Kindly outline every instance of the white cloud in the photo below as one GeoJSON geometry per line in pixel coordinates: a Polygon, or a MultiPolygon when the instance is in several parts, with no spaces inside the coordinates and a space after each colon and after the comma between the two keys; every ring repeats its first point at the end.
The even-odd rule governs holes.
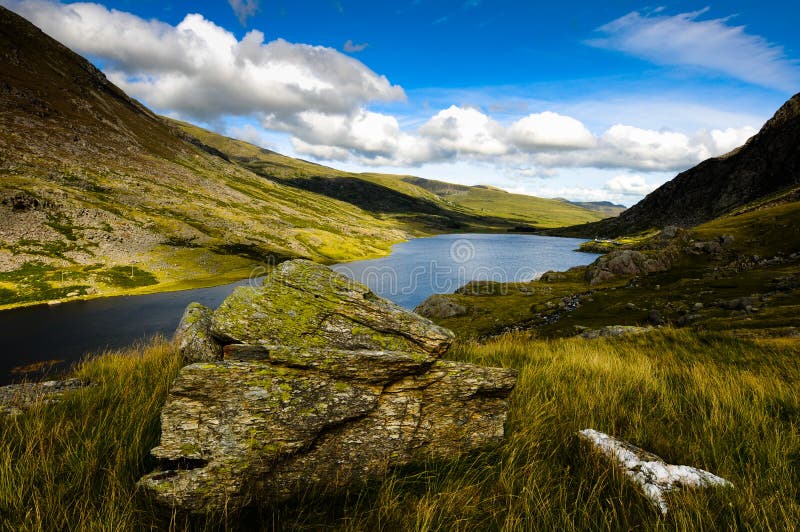
{"type": "Polygon", "coordinates": [[[552,112],[547,111],[539,114],[531,114],[513,123],[509,129],[510,141],[521,149],[528,150],[555,148],[570,148],[574,149],[589,148],[596,144],[596,140],[583,123],[571,117],[565,116],[552,112]]]}
{"type": "Polygon", "coordinates": [[[657,188],[657,185],[647,183],[646,179],[639,175],[628,175],[622,174],[614,177],[606,183],[605,189],[616,193],[620,193],[624,195],[641,196],[648,194],[657,188]]]}
{"type": "Polygon", "coordinates": [[[26,17],[52,36],[82,54],[100,58],[110,79],[131,94],[157,109],[175,111],[196,118],[208,120],[228,115],[244,116],[256,113],[271,113],[284,117],[307,110],[331,113],[348,113],[371,101],[396,101],[405,99],[404,91],[358,61],[331,48],[290,43],[281,39],[265,43],[263,33],[255,30],[248,32],[242,40],[198,14],[189,14],[176,27],[157,21],[146,21],[134,15],[91,3],[63,4],[45,0],[2,0],[3,4],[26,17]]]}
{"type": "Polygon", "coordinates": [[[440,148],[453,154],[488,156],[497,156],[507,152],[508,148],[502,139],[505,131],[501,125],[479,110],[468,107],[460,107],[453,105],[447,109],[440,111],[423,125],[419,130],[420,134],[430,139],[440,148]]]}
{"type": "Polygon", "coordinates": [[[348,53],[357,53],[362,51],[366,49],[370,44],[365,42],[366,43],[356,44],[352,40],[348,39],[343,46],[343,50],[348,53]]]}
{"type": "Polygon", "coordinates": [[[263,129],[258,128],[251,124],[246,124],[239,126],[232,126],[225,129],[225,135],[229,137],[247,142],[260,147],[270,149],[271,145],[263,129]]]}
{"type": "Polygon", "coordinates": [[[794,92],[800,84],[800,67],[797,62],[788,58],[781,46],[771,43],[762,37],[746,33],[744,26],[731,26],[727,18],[704,20],[698,20],[707,10],[680,14],[672,16],[659,14],[643,15],[638,12],[632,12],[597,29],[606,36],[588,41],[590,45],[624,52],[659,64],[698,67],[757,85],[794,92]]]}
{"type": "Polygon", "coordinates": [[[227,0],[242,25],[244,26],[248,18],[256,14],[259,8],[260,0],[227,0]]]}

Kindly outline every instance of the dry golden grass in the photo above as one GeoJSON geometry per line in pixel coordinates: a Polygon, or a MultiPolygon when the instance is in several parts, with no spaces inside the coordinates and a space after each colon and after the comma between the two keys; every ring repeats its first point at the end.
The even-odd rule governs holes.
{"type": "Polygon", "coordinates": [[[334,499],[308,495],[290,503],[222,519],[189,520],[160,513],[136,496],[135,479],[153,466],[147,454],[158,438],[158,411],[180,362],[172,347],[162,341],[124,353],[106,355],[84,363],[76,372],[100,385],[77,393],[60,405],[44,406],[19,417],[0,421],[0,524],[1,528],[42,530],[69,529],[123,530],[156,527],[376,530],[488,530],[713,529],[792,530],[800,520],[800,348],[795,340],[752,342],[719,335],[668,330],[635,337],[590,341],[580,339],[544,340],[512,334],[484,343],[462,343],[449,352],[450,358],[519,369],[521,375],[511,401],[506,444],[448,462],[434,462],[397,470],[380,480],[334,499]],[[573,436],[577,430],[592,427],[656,452],[669,462],[705,468],[732,481],[736,489],[675,494],[671,498],[672,511],[665,519],[615,470],[586,451],[573,436]]]}

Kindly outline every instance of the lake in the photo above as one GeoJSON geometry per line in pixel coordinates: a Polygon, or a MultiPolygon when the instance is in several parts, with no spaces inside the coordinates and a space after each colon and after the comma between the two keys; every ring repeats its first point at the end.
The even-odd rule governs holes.
{"type": "MultiPolygon", "coordinates": [[[[42,305],[0,312],[0,385],[19,380],[20,374],[11,374],[14,368],[48,360],[62,361],[51,369],[58,370],[80,359],[84,354],[123,347],[158,334],[170,336],[175,329],[185,307],[194,300],[215,309],[236,286],[249,284],[251,279],[216,287],[134,296],[126,296],[69,302],[54,306],[42,305]]],[[[470,280],[492,280],[505,282],[528,281],[548,270],[561,270],[592,262],[597,256],[574,251],[582,240],[517,234],[459,234],[416,239],[393,246],[391,255],[384,258],[339,264],[334,269],[366,284],[378,294],[408,308],[413,308],[433,293],[449,293],[470,280]]]]}

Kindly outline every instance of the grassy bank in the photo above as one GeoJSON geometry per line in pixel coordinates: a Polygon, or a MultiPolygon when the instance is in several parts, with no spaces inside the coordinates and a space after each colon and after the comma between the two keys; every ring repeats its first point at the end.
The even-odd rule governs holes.
{"type": "MultiPolygon", "coordinates": [[[[385,479],[334,500],[308,496],[300,501],[229,520],[229,527],[260,522],[264,528],[397,529],[661,529],[791,529],[800,519],[800,366],[800,344],[792,340],[747,341],[717,334],[667,330],[637,337],[591,341],[580,339],[544,340],[510,334],[485,343],[464,342],[447,355],[460,360],[517,368],[521,374],[512,396],[506,445],[448,463],[433,463],[394,472],[385,479]],[[576,430],[589,427],[604,431],[657,453],[670,462],[705,468],[732,481],[737,489],[676,495],[671,498],[673,510],[665,520],[615,471],[586,453],[573,436],[576,430]]],[[[77,368],[77,374],[100,385],[77,393],[61,405],[43,406],[23,416],[0,420],[0,529],[132,529],[186,525],[184,521],[157,512],[137,497],[133,482],[153,465],[147,454],[158,438],[158,411],[180,362],[171,346],[159,341],[152,346],[90,360],[77,368]]],[[[221,523],[193,523],[203,529],[221,523]]]]}

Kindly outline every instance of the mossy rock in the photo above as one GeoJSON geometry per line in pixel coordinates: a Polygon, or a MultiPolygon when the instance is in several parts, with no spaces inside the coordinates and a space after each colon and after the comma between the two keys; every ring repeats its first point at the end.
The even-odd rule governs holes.
{"type": "Polygon", "coordinates": [[[213,314],[210,331],[225,344],[235,343],[280,345],[296,347],[323,348],[350,350],[385,350],[438,355],[446,351],[453,339],[453,333],[410,311],[377,296],[365,286],[331,270],[325,266],[306,260],[285,261],[266,277],[261,287],[238,287],[213,314]]]}

